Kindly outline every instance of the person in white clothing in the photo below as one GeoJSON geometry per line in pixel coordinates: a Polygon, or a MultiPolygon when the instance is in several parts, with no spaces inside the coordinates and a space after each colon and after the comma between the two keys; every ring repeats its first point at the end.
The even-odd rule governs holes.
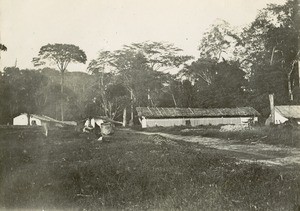
{"type": "Polygon", "coordinates": [[[146,118],[143,116],[140,118],[139,119],[139,120],[142,126],[142,128],[146,128],[147,126],[146,118]]]}

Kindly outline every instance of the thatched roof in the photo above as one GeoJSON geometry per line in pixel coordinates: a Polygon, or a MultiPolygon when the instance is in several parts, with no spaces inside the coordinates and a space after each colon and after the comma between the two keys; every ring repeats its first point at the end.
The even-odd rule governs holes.
{"type": "Polygon", "coordinates": [[[282,115],[284,117],[289,118],[293,118],[300,119],[300,105],[286,105],[282,106],[275,106],[275,111],[276,111],[282,115]]]}
{"type": "Polygon", "coordinates": [[[165,108],[143,107],[138,107],[136,109],[139,117],[140,116],[156,118],[165,118],[186,117],[230,117],[251,116],[256,116],[260,115],[255,109],[251,107],[229,108],[213,108],[209,109],[199,108],[165,108]]]}

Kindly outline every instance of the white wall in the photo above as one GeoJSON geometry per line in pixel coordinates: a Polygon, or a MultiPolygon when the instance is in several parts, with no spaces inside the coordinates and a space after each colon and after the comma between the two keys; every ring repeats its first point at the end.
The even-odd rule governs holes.
{"type": "MultiPolygon", "coordinates": [[[[275,124],[282,124],[286,122],[287,120],[288,122],[288,118],[286,118],[279,113],[280,112],[275,111],[275,124]]],[[[266,123],[266,125],[270,125],[271,121],[271,114],[266,121],[265,125],[266,123]]],[[[300,125],[300,121],[298,121],[299,126],[300,125]]]]}
{"type": "MultiPolygon", "coordinates": [[[[28,123],[28,121],[27,114],[22,114],[18,116],[13,119],[13,125],[27,125],[28,123]]],[[[41,122],[40,120],[36,118],[30,117],[30,126],[32,123],[32,121],[36,121],[36,124],[40,126],[41,126],[41,122]]]]}
{"type": "Polygon", "coordinates": [[[275,110],[275,124],[281,124],[287,121],[288,119],[284,117],[279,113],[275,110]]]}
{"type": "Polygon", "coordinates": [[[13,125],[27,125],[28,120],[27,115],[28,114],[22,114],[18,116],[13,119],[13,125]]]}
{"type": "MultiPolygon", "coordinates": [[[[186,121],[190,120],[191,126],[203,125],[207,125],[212,124],[210,125],[230,124],[235,124],[233,125],[240,124],[247,124],[250,118],[252,117],[227,117],[221,118],[223,117],[220,117],[216,118],[180,118],[160,119],[147,119],[146,117],[146,121],[147,127],[152,127],[159,126],[168,127],[175,126],[186,125],[186,121]]],[[[258,120],[257,116],[256,118],[255,116],[254,121],[258,121],[258,120]]]]}
{"type": "Polygon", "coordinates": [[[38,126],[41,126],[42,124],[41,120],[40,120],[36,118],[30,117],[30,123],[32,126],[32,121],[34,120],[38,126]]]}

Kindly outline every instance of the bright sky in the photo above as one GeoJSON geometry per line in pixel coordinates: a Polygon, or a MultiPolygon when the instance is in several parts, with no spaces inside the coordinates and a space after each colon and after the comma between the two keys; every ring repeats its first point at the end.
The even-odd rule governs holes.
{"type": "Polygon", "coordinates": [[[245,25],[253,21],[259,9],[263,8],[269,3],[283,4],[286,0],[0,0],[0,43],[7,45],[8,51],[1,52],[0,67],[14,66],[16,59],[18,68],[34,68],[31,62],[33,57],[37,56],[40,47],[49,43],[64,43],[77,45],[87,53],[88,61],[86,65],[78,64],[69,66],[68,70],[85,71],[90,60],[96,58],[98,50],[115,50],[121,48],[125,44],[147,41],[165,41],[170,42],[183,49],[185,54],[198,57],[198,47],[203,33],[217,18],[225,20],[235,26],[245,25]]]}

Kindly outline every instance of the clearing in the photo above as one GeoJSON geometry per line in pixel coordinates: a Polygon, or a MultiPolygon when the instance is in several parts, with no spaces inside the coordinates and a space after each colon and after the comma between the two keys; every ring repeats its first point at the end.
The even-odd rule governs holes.
{"type": "Polygon", "coordinates": [[[237,149],[225,149],[232,144],[226,144],[219,139],[197,138],[158,134],[142,134],[133,130],[118,129],[115,134],[108,138],[109,142],[100,142],[91,137],[85,136],[69,131],[50,131],[49,137],[45,138],[39,130],[30,128],[9,128],[0,128],[0,209],[55,210],[114,210],[118,209],[133,210],[270,210],[295,210],[299,208],[300,202],[300,170],[298,164],[280,165],[263,165],[259,162],[249,163],[240,160],[247,159],[265,160],[288,157],[290,151],[279,154],[274,152],[265,154],[253,149],[252,154],[249,145],[244,145],[244,149],[249,148],[249,153],[241,152],[242,146],[237,149]]]}

